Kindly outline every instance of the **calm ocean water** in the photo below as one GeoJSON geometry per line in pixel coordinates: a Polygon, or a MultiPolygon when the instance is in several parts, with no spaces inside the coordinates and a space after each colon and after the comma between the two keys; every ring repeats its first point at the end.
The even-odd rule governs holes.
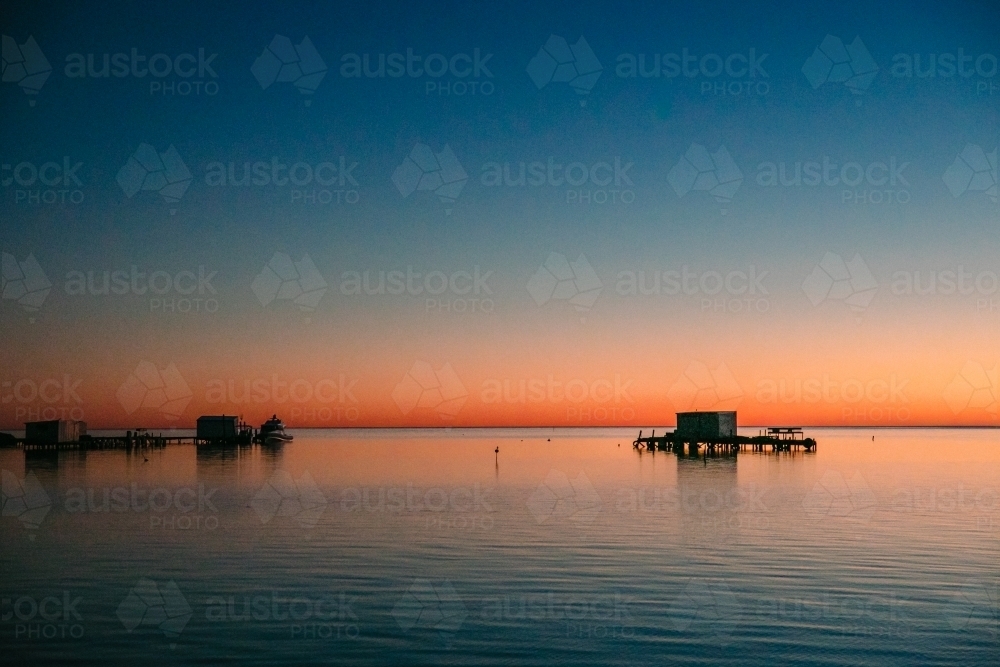
{"type": "Polygon", "coordinates": [[[775,664],[830,665],[999,664],[1000,646],[1000,431],[963,429],[891,430],[807,429],[820,442],[816,454],[742,454],[737,458],[687,458],[632,449],[633,430],[456,430],[446,431],[296,431],[296,441],[281,448],[207,449],[176,445],[139,455],[119,451],[40,453],[0,450],[4,498],[0,546],[0,641],[7,664],[407,664],[566,665],[775,664]]]}

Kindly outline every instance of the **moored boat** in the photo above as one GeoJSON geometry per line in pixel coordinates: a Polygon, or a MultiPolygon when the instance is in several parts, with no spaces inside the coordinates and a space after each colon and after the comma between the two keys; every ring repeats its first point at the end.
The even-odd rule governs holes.
{"type": "Polygon", "coordinates": [[[266,444],[278,444],[291,441],[293,440],[293,436],[285,432],[283,423],[275,414],[271,418],[264,422],[260,429],[259,439],[266,444]]]}

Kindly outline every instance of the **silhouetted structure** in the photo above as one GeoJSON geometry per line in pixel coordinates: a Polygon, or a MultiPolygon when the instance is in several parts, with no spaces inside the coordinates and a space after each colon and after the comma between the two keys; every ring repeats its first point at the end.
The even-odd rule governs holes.
{"type": "Polygon", "coordinates": [[[685,412],[677,413],[677,423],[676,432],[680,437],[689,438],[715,438],[736,436],[736,411],[720,411],[718,412],[685,412]]]}
{"type": "Polygon", "coordinates": [[[735,453],[745,448],[755,451],[789,451],[803,449],[809,452],[814,451],[817,443],[813,438],[804,438],[801,427],[772,427],[757,436],[741,436],[736,433],[737,420],[735,411],[720,412],[693,412],[677,413],[677,430],[657,437],[654,430],[650,436],[643,437],[641,430],[639,436],[633,443],[634,448],[644,447],[649,450],[672,451],[682,455],[686,447],[689,454],[697,454],[703,446],[706,453],[713,454],[717,452],[735,453]]]}
{"type": "Polygon", "coordinates": [[[253,432],[251,428],[242,422],[235,416],[219,415],[221,416],[202,416],[197,419],[195,443],[202,444],[251,444],[253,437],[253,432]]]}
{"type": "Polygon", "coordinates": [[[78,442],[87,432],[86,422],[70,420],[48,420],[48,421],[25,422],[25,442],[35,444],[53,444],[78,442]]]}

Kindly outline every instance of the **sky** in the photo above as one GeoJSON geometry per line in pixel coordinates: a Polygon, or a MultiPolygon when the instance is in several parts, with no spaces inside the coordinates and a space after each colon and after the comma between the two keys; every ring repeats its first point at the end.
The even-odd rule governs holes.
{"type": "Polygon", "coordinates": [[[741,425],[996,425],[1000,393],[1000,209],[996,200],[999,85],[996,5],[977,2],[680,4],[507,3],[502,10],[465,3],[349,5],[326,3],[104,3],[99,7],[7,2],[2,21],[4,72],[0,92],[0,239],[4,280],[0,311],[0,428],[17,429],[33,418],[83,418],[91,428],[190,428],[199,414],[239,414],[255,424],[276,412],[292,426],[668,426],[678,410],[737,409],[741,425]]]}

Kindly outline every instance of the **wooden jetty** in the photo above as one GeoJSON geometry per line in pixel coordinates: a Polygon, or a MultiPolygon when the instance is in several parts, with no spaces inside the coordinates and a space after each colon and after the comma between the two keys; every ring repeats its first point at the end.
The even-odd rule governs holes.
{"type": "Polygon", "coordinates": [[[44,442],[21,439],[14,440],[13,445],[26,451],[55,450],[96,450],[117,449],[134,450],[155,449],[162,448],[169,444],[177,444],[194,442],[195,438],[191,436],[173,436],[153,435],[141,430],[133,432],[128,430],[124,436],[98,436],[84,435],[76,440],[64,442],[44,442]]]}
{"type": "Polygon", "coordinates": [[[0,433],[0,447],[14,447],[29,451],[62,450],[102,450],[113,449],[138,450],[162,448],[170,444],[193,444],[197,446],[247,446],[265,443],[263,433],[253,428],[236,416],[221,415],[217,416],[202,416],[197,421],[196,435],[188,436],[153,434],[142,428],[126,431],[125,435],[109,436],[96,436],[86,433],[86,422],[67,420],[54,420],[26,423],[25,437],[18,438],[6,433],[0,433]]]}
{"type": "MultiPolygon", "coordinates": [[[[703,449],[709,453],[736,453],[740,451],[768,451],[779,452],[801,450],[812,452],[816,450],[817,444],[813,438],[804,438],[800,428],[792,432],[796,437],[788,437],[783,434],[773,434],[769,428],[767,433],[755,436],[743,436],[695,437],[679,435],[675,432],[669,432],[657,437],[654,430],[650,436],[643,436],[641,431],[632,445],[637,448],[644,447],[648,450],[669,451],[681,454],[696,454],[703,449]]],[[[783,427],[789,429],[795,427],[783,427]]]]}
{"type": "Polygon", "coordinates": [[[755,436],[736,435],[736,412],[688,412],[677,414],[677,430],[656,437],[655,429],[650,436],[643,437],[642,430],[632,445],[636,448],[644,448],[651,451],[667,451],[683,454],[696,455],[703,449],[706,454],[735,454],[744,450],[760,452],[788,452],[800,450],[813,453],[818,445],[814,439],[805,437],[801,427],[770,427],[755,436]]]}

